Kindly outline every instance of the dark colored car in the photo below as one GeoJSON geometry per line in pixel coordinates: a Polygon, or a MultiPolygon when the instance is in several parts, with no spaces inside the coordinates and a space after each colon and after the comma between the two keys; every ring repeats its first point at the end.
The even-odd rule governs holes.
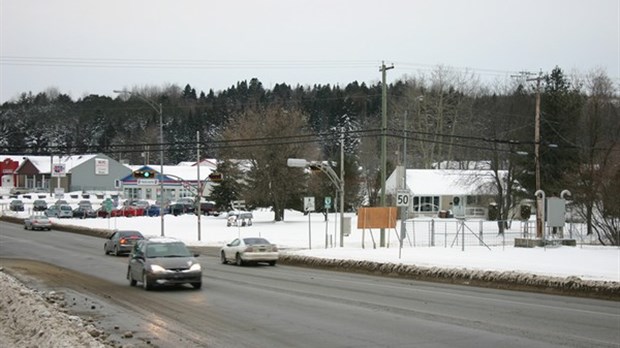
{"type": "Polygon", "coordinates": [[[77,208],[73,210],[73,217],[78,218],[96,218],[97,216],[97,212],[90,207],[83,205],[85,206],[80,206],[77,208]]]}
{"type": "Polygon", "coordinates": [[[9,209],[12,211],[24,211],[24,205],[22,201],[17,199],[13,200],[12,200],[9,205],[9,209]]]}
{"type": "Polygon", "coordinates": [[[47,202],[44,200],[40,199],[33,201],[33,211],[43,211],[47,210],[47,202]]]}
{"type": "Polygon", "coordinates": [[[96,213],[97,217],[107,218],[111,216],[111,215],[103,206],[96,210],[96,213]]]}
{"type": "Polygon", "coordinates": [[[190,214],[194,213],[195,209],[193,205],[192,204],[182,203],[175,203],[171,205],[170,205],[169,209],[170,213],[176,216],[183,214],[190,214]]]}
{"type": "Polygon", "coordinates": [[[127,230],[117,230],[112,234],[104,244],[104,253],[107,255],[112,253],[117,256],[123,254],[130,253],[132,249],[138,240],[144,239],[144,237],[139,231],[127,230]]]}
{"type": "Polygon", "coordinates": [[[216,206],[214,202],[201,202],[200,205],[201,214],[212,216],[219,216],[219,212],[216,208],[216,206]]]}
{"type": "Polygon", "coordinates": [[[191,284],[194,289],[200,289],[202,284],[202,271],[200,263],[197,260],[198,254],[192,254],[183,242],[177,239],[160,237],[139,240],[134,247],[130,255],[127,273],[127,278],[131,286],[135,286],[140,281],[145,290],[150,290],[157,285],[170,285],[191,284]]]}

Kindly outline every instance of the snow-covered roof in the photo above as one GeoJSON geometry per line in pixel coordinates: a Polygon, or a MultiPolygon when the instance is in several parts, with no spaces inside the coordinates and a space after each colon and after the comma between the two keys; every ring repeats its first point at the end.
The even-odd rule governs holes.
{"type": "MultiPolygon", "coordinates": [[[[97,155],[95,154],[84,154],[86,155],[63,156],[54,156],[53,160],[55,164],[61,163],[65,164],[65,171],[70,172],[74,168],[89,160],[94,159],[97,155]]],[[[40,173],[51,173],[51,161],[50,156],[23,156],[26,158],[35,166],[40,173]]],[[[24,163],[21,161],[20,166],[24,163]]]]}
{"type": "MultiPolygon", "coordinates": [[[[407,186],[412,193],[417,196],[432,196],[493,194],[495,192],[494,187],[494,175],[492,170],[451,170],[429,169],[406,169],[406,182],[407,186]]],[[[386,192],[390,193],[394,193],[401,187],[402,183],[398,182],[401,178],[398,174],[398,170],[395,170],[386,182],[386,192]]],[[[500,175],[505,174],[500,171],[500,175]]]]}
{"type": "MultiPolygon", "coordinates": [[[[164,176],[177,177],[187,181],[196,181],[197,177],[197,166],[181,166],[177,165],[173,166],[168,165],[164,165],[163,170],[164,176]]],[[[208,178],[208,177],[214,170],[208,166],[200,165],[200,180],[202,181],[208,178]]],[[[153,164],[151,165],[146,165],[150,168],[158,172],[162,171],[160,165],[153,164]]],[[[144,167],[144,165],[126,165],[133,171],[138,170],[144,167]]]]}

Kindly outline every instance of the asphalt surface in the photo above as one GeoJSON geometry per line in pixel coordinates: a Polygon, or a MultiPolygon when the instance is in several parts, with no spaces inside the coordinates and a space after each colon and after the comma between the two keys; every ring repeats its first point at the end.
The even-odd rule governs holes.
{"type": "Polygon", "coordinates": [[[0,265],[34,285],[67,290],[82,297],[75,300],[75,308],[96,315],[100,324],[117,333],[127,330],[134,332],[133,344],[161,347],[195,346],[200,347],[516,347],[620,347],[620,302],[431,283],[278,265],[240,267],[222,264],[210,251],[199,258],[203,267],[203,288],[197,291],[187,287],[167,288],[149,292],[129,286],[125,278],[127,258],[103,255],[104,239],[56,231],[25,231],[21,225],[0,222],[0,265]]]}

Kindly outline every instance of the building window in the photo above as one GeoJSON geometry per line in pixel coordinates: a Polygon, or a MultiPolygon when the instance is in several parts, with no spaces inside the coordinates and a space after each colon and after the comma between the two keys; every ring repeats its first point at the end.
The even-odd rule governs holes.
{"type": "Polygon", "coordinates": [[[439,204],[440,200],[439,196],[420,196],[422,197],[414,196],[413,208],[414,212],[423,212],[421,213],[430,212],[439,212],[439,204]]]}

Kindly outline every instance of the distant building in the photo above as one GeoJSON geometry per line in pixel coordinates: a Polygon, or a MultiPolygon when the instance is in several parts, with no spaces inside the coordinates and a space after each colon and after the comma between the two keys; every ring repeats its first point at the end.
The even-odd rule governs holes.
{"type": "MultiPolygon", "coordinates": [[[[412,195],[412,204],[410,208],[410,213],[413,217],[424,216],[437,216],[442,211],[451,212],[455,217],[474,218],[487,218],[489,206],[495,203],[496,192],[494,175],[491,170],[466,170],[444,169],[406,169],[406,187],[404,186],[405,178],[403,174],[403,167],[401,166],[390,175],[386,181],[386,193],[392,201],[399,190],[408,190],[412,195]]],[[[500,175],[504,175],[506,171],[499,171],[500,175]]]]}
{"type": "Polygon", "coordinates": [[[65,156],[22,156],[23,160],[15,171],[16,178],[15,187],[22,187],[34,191],[52,192],[58,188],[65,192],[80,191],[114,191],[119,178],[126,176],[132,170],[104,154],[86,154],[88,155],[65,156]]]}

